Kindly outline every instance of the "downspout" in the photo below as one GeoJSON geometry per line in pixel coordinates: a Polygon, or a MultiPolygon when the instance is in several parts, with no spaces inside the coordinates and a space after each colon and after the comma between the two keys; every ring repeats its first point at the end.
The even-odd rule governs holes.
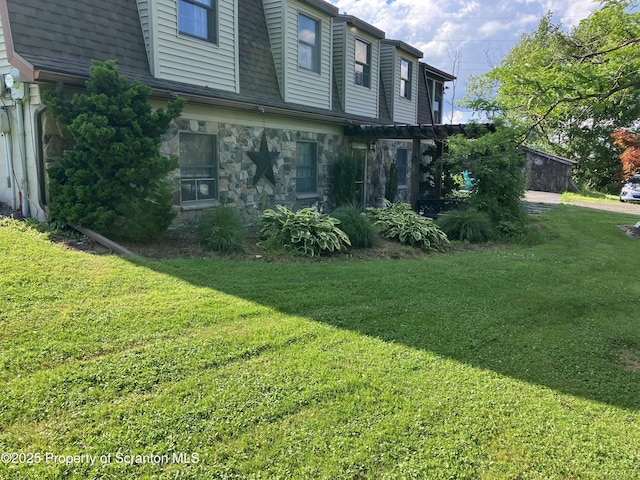
{"type": "Polygon", "coordinates": [[[0,119],[0,131],[2,134],[4,142],[7,174],[7,186],[10,192],[11,204],[11,208],[14,212],[16,209],[16,204],[14,180],[13,162],[11,146],[11,138],[10,133],[11,131],[8,111],[3,107],[0,111],[1,118],[0,119]]]}
{"type": "Polygon", "coordinates": [[[43,145],[44,138],[43,133],[42,117],[47,108],[45,105],[39,105],[34,112],[34,138],[36,139],[35,146],[36,146],[35,157],[38,184],[39,188],[38,197],[38,201],[41,208],[48,217],[47,179],[43,145]]]}

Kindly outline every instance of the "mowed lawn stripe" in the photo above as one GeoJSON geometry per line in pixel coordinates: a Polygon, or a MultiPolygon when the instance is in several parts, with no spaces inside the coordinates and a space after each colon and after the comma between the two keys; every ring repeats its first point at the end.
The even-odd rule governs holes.
{"type": "Polygon", "coordinates": [[[13,478],[515,478],[636,478],[640,476],[640,326],[632,308],[639,291],[638,282],[628,281],[639,268],[637,240],[626,237],[616,225],[635,223],[633,217],[561,206],[542,216],[551,238],[539,246],[494,246],[476,251],[430,256],[424,259],[367,261],[348,259],[273,264],[209,259],[153,261],[91,256],[62,249],[35,232],[14,224],[0,225],[0,287],[11,294],[1,298],[0,446],[6,451],[105,456],[111,454],[109,463],[0,463],[0,477],[13,478]]]}

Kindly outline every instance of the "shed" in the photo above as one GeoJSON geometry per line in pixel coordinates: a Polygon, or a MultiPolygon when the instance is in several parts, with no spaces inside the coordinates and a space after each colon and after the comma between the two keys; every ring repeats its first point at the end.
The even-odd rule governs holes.
{"type": "Polygon", "coordinates": [[[572,169],[578,162],[523,146],[521,148],[526,157],[528,166],[526,188],[530,190],[559,193],[570,190],[576,190],[576,186],[572,179],[572,169]]]}

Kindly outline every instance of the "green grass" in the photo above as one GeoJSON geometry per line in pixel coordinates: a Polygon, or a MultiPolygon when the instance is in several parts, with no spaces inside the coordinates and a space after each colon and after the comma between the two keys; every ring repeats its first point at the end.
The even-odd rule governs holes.
{"type": "Polygon", "coordinates": [[[552,234],[546,243],[530,248],[518,246],[433,256],[414,260],[333,260],[287,263],[238,262],[210,259],[147,261],[70,252],[49,243],[44,235],[11,222],[0,225],[0,451],[40,454],[39,464],[0,463],[0,479],[52,478],[289,478],[567,479],[640,478],[640,316],[635,305],[640,296],[638,240],[627,237],[616,226],[635,223],[636,217],[564,206],[553,208],[540,218],[552,234]],[[50,455],[96,455],[96,462],[56,463],[50,455]],[[148,455],[135,464],[122,464],[123,455],[148,455]],[[184,453],[197,464],[173,461],[173,453],[184,453]],[[149,463],[151,453],[161,464],[149,463]]]}
{"type": "Polygon", "coordinates": [[[566,203],[575,202],[594,202],[615,203],[619,203],[619,196],[615,195],[607,194],[585,190],[580,193],[568,192],[564,192],[561,197],[561,201],[566,203]]]}

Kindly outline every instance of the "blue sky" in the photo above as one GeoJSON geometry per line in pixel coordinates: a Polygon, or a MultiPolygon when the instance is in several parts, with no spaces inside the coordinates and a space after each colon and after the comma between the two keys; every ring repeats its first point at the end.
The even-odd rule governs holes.
{"type": "Polygon", "coordinates": [[[553,12],[555,22],[561,22],[568,30],[598,7],[599,3],[591,0],[330,0],[344,14],[354,15],[386,32],[386,38],[404,41],[424,52],[423,62],[458,76],[454,99],[452,85],[446,93],[445,123],[467,122],[471,115],[455,105],[452,119],[452,103],[464,97],[467,78],[470,74],[480,74],[489,71],[492,65],[498,65],[501,59],[518,41],[523,33],[529,33],[537,27],[540,19],[549,11],[553,12]]]}

